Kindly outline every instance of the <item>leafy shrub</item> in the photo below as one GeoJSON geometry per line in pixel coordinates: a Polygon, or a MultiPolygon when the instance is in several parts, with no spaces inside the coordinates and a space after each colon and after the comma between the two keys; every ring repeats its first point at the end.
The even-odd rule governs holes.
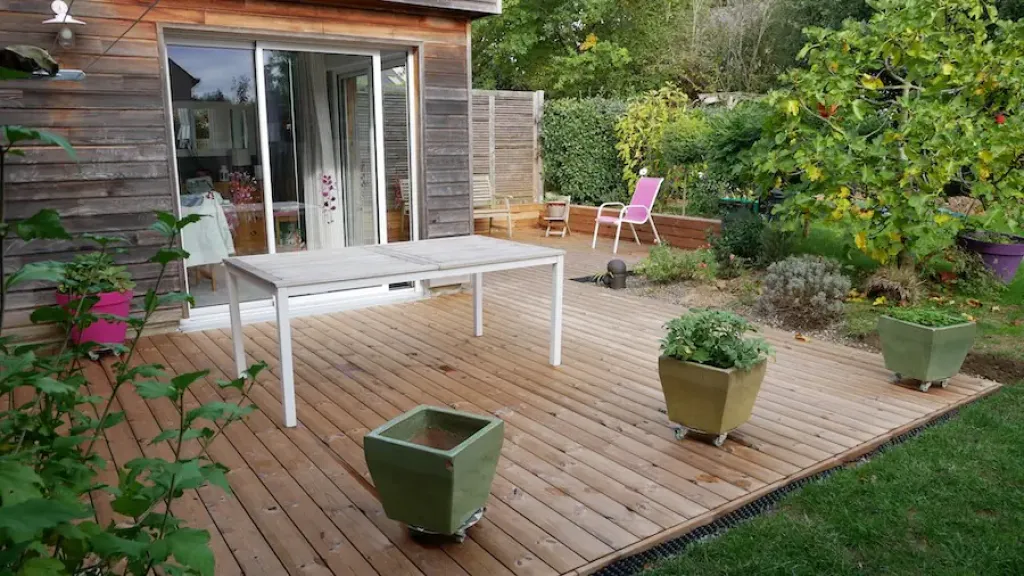
{"type": "Polygon", "coordinates": [[[953,314],[940,310],[909,307],[907,308],[892,308],[886,311],[885,315],[898,320],[924,326],[937,328],[946,327],[967,323],[971,321],[962,314],[953,314]]]}
{"type": "Polygon", "coordinates": [[[786,324],[795,328],[813,328],[824,327],[840,319],[844,312],[844,300],[851,287],[851,282],[843,273],[839,263],[830,259],[806,255],[791,257],[771,265],[768,269],[757,305],[758,312],[767,316],[774,316],[786,324]]]}
{"type": "Polygon", "coordinates": [[[686,211],[688,215],[712,218],[718,218],[720,214],[719,199],[732,196],[734,189],[731,183],[727,179],[720,177],[717,173],[701,172],[689,182],[686,198],[686,211]]]}
{"type": "Polygon", "coordinates": [[[727,214],[722,221],[721,234],[711,237],[709,241],[717,259],[721,262],[735,258],[740,258],[749,263],[756,263],[761,261],[763,249],[762,241],[764,232],[767,226],[765,220],[759,215],[748,210],[739,210],[727,214]]]}
{"type": "Polygon", "coordinates": [[[772,112],[772,108],[762,101],[746,101],[731,109],[720,109],[708,115],[708,129],[703,143],[705,161],[709,172],[718,174],[738,188],[747,188],[754,180],[754,166],[755,158],[752,151],[753,146],[760,140],[765,125],[772,112]]]}
{"type": "MultiPolygon", "coordinates": [[[[142,363],[135,355],[138,339],[113,347],[117,358],[110,366],[112,389],[108,397],[89,395],[84,366],[96,343],[75,344],[69,336],[99,319],[91,310],[96,303],[95,290],[130,287],[130,279],[109,260],[109,251],[119,238],[87,236],[96,251],[69,264],[48,261],[31,263],[5,277],[4,288],[35,281],[62,284],[72,304],[38,307],[29,317],[34,324],[55,324],[63,329],[64,340],[52,346],[26,345],[7,335],[0,338],[0,397],[5,398],[0,413],[0,562],[0,574],[102,576],[110,575],[141,576],[153,574],[213,576],[215,565],[207,531],[188,527],[174,513],[184,492],[214,485],[229,491],[225,467],[210,458],[207,450],[228,426],[255,410],[247,395],[263,364],[254,365],[236,380],[216,384],[235,400],[197,404],[188,389],[208,375],[208,370],[168,377],[159,365],[142,363]],[[121,463],[110,485],[100,473],[107,464],[98,449],[109,443],[106,431],[126,419],[113,400],[125,385],[131,385],[142,399],[164,402],[177,413],[177,427],[168,427],[149,442],[172,457],[140,457],[121,463]],[[107,500],[117,520],[103,522],[93,502],[107,500]]],[[[189,255],[178,246],[182,228],[199,220],[196,214],[180,220],[161,212],[150,230],[164,239],[148,262],[159,268],[157,284],[145,293],[142,314],[124,320],[140,335],[158,308],[192,301],[188,295],[174,292],[160,295],[160,281],[169,266],[189,255]]],[[[20,240],[76,240],[62,227],[56,210],[44,210],[14,226],[0,221],[0,241],[16,234],[20,240]]],[[[66,142],[44,133],[8,126],[2,128],[6,144],[0,143],[0,175],[5,154],[20,152],[12,146],[30,140],[56,143],[69,150],[66,142]]],[[[5,192],[0,178],[0,203],[5,192]]]]}
{"type": "Polygon", "coordinates": [[[622,177],[631,191],[639,177],[640,169],[647,168],[651,176],[666,176],[668,167],[663,158],[662,147],[665,129],[688,108],[689,97],[686,92],[670,84],[657,90],[646,92],[631,99],[628,104],[625,113],[616,124],[617,143],[616,148],[623,166],[622,177]]]}
{"type": "Polygon", "coordinates": [[[615,128],[616,124],[625,111],[625,104],[619,101],[597,98],[552,100],[546,103],[541,131],[546,187],[572,197],[574,202],[596,205],[610,201],[623,201],[628,192],[622,181],[623,166],[616,151],[617,139],[615,128]]]}
{"type": "Polygon", "coordinates": [[[795,238],[793,234],[769,223],[763,217],[748,210],[740,210],[729,213],[723,220],[722,229],[720,235],[709,235],[709,241],[722,270],[734,270],[733,276],[739,275],[743,267],[764,268],[793,254],[795,246],[795,238]]]}
{"type": "Polygon", "coordinates": [[[125,266],[117,266],[110,254],[102,250],[76,255],[74,260],[64,266],[64,279],[57,288],[63,293],[78,293],[91,295],[107,292],[122,292],[133,289],[135,284],[125,266]]]}
{"type": "Polygon", "coordinates": [[[749,370],[775,353],[773,349],[763,338],[743,338],[746,333],[755,331],[755,327],[745,319],[732,312],[717,310],[693,310],[666,324],[667,333],[662,341],[661,350],[663,355],[683,361],[698,363],[723,369],[749,370]]]}
{"type": "Polygon", "coordinates": [[[885,297],[890,302],[905,304],[913,304],[919,300],[923,287],[923,283],[916,270],[908,266],[901,267],[893,265],[880,267],[864,282],[864,293],[871,298],[885,297]]]}
{"type": "Polygon", "coordinates": [[[664,245],[658,245],[651,248],[649,255],[635,267],[634,272],[656,283],[666,283],[690,280],[710,281],[715,279],[717,271],[717,263],[713,253],[709,250],[683,250],[664,245]]]}
{"type": "Polygon", "coordinates": [[[782,260],[794,254],[796,249],[798,240],[796,235],[773,223],[769,222],[765,227],[762,233],[761,253],[755,265],[762,266],[768,266],[774,263],[782,260]]]}
{"type": "Polygon", "coordinates": [[[705,113],[699,109],[691,109],[679,114],[665,126],[662,137],[661,152],[663,158],[667,165],[703,165],[705,160],[705,144],[710,127],[705,113]]]}

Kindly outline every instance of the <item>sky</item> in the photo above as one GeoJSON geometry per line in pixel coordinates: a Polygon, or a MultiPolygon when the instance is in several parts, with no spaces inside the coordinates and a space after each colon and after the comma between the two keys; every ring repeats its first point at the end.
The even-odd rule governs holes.
{"type": "Polygon", "coordinates": [[[168,46],[168,56],[188,73],[201,81],[193,89],[193,96],[197,97],[220,90],[227,97],[233,100],[233,79],[243,76],[249,78],[249,102],[254,101],[254,50],[243,49],[208,48],[175,46],[168,46]]]}

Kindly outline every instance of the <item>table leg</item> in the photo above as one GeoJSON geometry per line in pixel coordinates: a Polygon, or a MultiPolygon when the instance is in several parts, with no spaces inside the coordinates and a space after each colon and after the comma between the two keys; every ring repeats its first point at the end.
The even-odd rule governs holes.
{"type": "Polygon", "coordinates": [[[234,356],[237,375],[241,376],[247,368],[247,362],[244,350],[244,341],[240,311],[240,302],[238,288],[238,280],[230,266],[225,266],[225,272],[229,301],[229,310],[234,356]]]}
{"type": "Polygon", "coordinates": [[[553,280],[552,281],[552,299],[550,337],[550,363],[554,366],[561,366],[562,330],[563,294],[564,272],[564,256],[559,256],[556,262],[552,267],[553,280]]]}
{"type": "Polygon", "coordinates": [[[282,381],[282,391],[285,427],[295,427],[297,423],[292,351],[289,311],[288,292],[287,288],[277,288],[276,293],[276,309],[279,344],[280,373],[282,381]]]}
{"type": "Polygon", "coordinates": [[[472,278],[474,325],[474,335],[478,337],[483,336],[483,273],[475,273],[472,278]]]}

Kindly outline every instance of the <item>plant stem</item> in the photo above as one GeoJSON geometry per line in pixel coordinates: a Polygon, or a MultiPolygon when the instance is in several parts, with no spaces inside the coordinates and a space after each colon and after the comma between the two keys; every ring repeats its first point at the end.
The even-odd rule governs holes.
{"type": "MultiPolygon", "coordinates": [[[[128,352],[123,360],[118,363],[115,375],[115,383],[108,401],[99,420],[100,425],[108,415],[119,388],[126,382],[124,375],[134,355],[138,342],[142,335],[143,329],[156,308],[152,311],[146,309],[141,326],[134,337],[128,352]]],[[[100,433],[93,436],[84,453],[86,457],[90,456],[97,440],[101,436],[106,440],[106,428],[101,428],[100,433]]],[[[167,268],[167,264],[162,264],[153,289],[157,293],[167,268]]],[[[173,234],[169,240],[168,248],[173,247],[177,234],[173,234]]]]}
{"type": "MultiPolygon", "coordinates": [[[[179,419],[178,440],[174,450],[174,458],[173,462],[177,464],[180,460],[180,456],[183,444],[183,438],[185,431],[185,411],[184,406],[185,390],[181,390],[179,393],[178,405],[179,419]]],[[[174,498],[174,494],[177,477],[177,474],[172,475],[169,487],[164,499],[164,514],[157,535],[153,540],[158,540],[163,537],[166,529],[167,520],[171,513],[171,503],[174,498]]],[[[149,574],[155,561],[151,558],[143,574],[144,575],[149,574]]]]}

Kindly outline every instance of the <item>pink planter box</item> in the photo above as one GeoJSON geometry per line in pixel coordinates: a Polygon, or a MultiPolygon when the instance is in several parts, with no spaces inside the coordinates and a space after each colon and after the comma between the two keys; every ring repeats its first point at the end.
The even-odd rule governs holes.
{"type": "MultiPolygon", "coordinates": [[[[74,343],[92,342],[98,344],[123,344],[126,338],[127,326],[127,321],[112,321],[104,319],[95,322],[83,330],[73,329],[71,335],[74,343]]],[[[93,315],[105,314],[128,318],[133,292],[129,290],[124,292],[109,292],[99,294],[99,300],[90,310],[93,315]]],[[[74,307],[70,295],[57,292],[56,297],[57,305],[74,307]]]]}

